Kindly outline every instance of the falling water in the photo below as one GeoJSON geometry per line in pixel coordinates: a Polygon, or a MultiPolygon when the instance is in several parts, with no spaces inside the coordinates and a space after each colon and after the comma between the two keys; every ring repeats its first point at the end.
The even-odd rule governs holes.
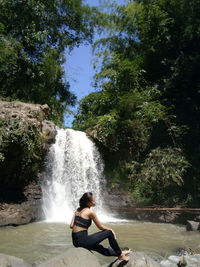
{"type": "Polygon", "coordinates": [[[83,193],[89,191],[95,192],[98,204],[98,209],[101,214],[102,204],[102,200],[100,196],[101,189],[104,183],[103,172],[103,163],[99,153],[93,142],[88,138],[84,132],[77,131],[70,129],[58,129],[57,131],[56,142],[51,147],[47,157],[45,175],[44,180],[45,182],[42,187],[43,195],[43,209],[47,220],[52,221],[66,221],[68,223],[74,210],[78,205],[78,200],[83,193]]]}

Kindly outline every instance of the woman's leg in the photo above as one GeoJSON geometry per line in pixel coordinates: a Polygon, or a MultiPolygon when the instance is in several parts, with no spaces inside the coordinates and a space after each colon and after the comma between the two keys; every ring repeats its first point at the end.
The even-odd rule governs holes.
{"type": "Polygon", "coordinates": [[[116,252],[111,248],[109,248],[111,247],[107,248],[104,247],[100,244],[93,246],[91,250],[95,251],[105,256],[118,256],[116,252]]]}
{"type": "MultiPolygon", "coordinates": [[[[102,249],[103,246],[99,247],[100,246],[96,246],[104,240],[108,238],[109,243],[112,249],[113,249],[115,253],[116,254],[112,256],[117,256],[121,255],[122,252],[121,249],[120,249],[116,239],[115,238],[113,232],[110,230],[103,230],[103,231],[92,234],[87,236],[87,238],[85,241],[85,246],[90,249],[93,250],[98,249],[98,253],[99,251],[102,255],[103,250],[102,249]]],[[[106,253],[110,253],[109,251],[105,252],[105,250],[103,251],[106,253]]]]}

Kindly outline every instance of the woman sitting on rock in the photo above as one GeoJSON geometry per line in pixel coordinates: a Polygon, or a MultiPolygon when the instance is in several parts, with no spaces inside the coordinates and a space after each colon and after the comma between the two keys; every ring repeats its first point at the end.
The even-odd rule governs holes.
{"type": "Polygon", "coordinates": [[[129,261],[130,250],[122,251],[121,250],[116,239],[115,232],[114,234],[113,230],[107,227],[100,222],[96,214],[91,208],[96,205],[95,196],[90,192],[88,192],[83,194],[79,201],[80,206],[75,212],[71,222],[70,227],[72,230],[72,239],[74,247],[82,247],[91,250],[96,251],[106,256],[117,256],[121,260],[129,261]],[[91,224],[92,220],[98,228],[102,231],[89,235],[87,231],[91,224]],[[107,248],[103,247],[100,243],[107,238],[111,248],[107,248]]]}

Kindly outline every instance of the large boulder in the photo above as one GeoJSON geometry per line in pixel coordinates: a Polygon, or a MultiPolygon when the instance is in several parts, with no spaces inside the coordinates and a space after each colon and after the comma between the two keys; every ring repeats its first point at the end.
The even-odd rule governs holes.
{"type": "Polygon", "coordinates": [[[26,262],[22,259],[12,256],[4,254],[0,254],[0,266],[3,267],[31,267],[32,265],[26,262]]]}
{"type": "Polygon", "coordinates": [[[43,120],[41,123],[41,131],[45,140],[44,145],[47,145],[43,148],[48,148],[48,145],[54,143],[56,134],[57,132],[55,125],[53,122],[47,120],[43,120]]]}
{"type": "Polygon", "coordinates": [[[101,267],[97,259],[94,255],[93,253],[86,249],[82,248],[71,248],[64,253],[55,257],[52,259],[43,263],[39,264],[38,267],[101,267]]]}
{"type": "Polygon", "coordinates": [[[107,187],[104,191],[103,194],[103,198],[107,206],[111,208],[109,209],[117,210],[119,207],[119,198],[120,200],[120,209],[126,208],[135,207],[135,204],[132,197],[131,196],[127,194],[128,193],[119,188],[111,188],[107,187]]]}
{"type": "Polygon", "coordinates": [[[128,262],[127,263],[124,261],[119,260],[115,261],[108,266],[110,267],[119,267],[123,266],[130,267],[161,267],[161,265],[157,262],[144,253],[142,252],[131,252],[130,254],[130,258],[128,262]]]}
{"type": "Polygon", "coordinates": [[[9,102],[0,100],[0,167],[1,171],[0,176],[0,226],[25,224],[42,218],[41,201],[41,197],[42,195],[40,186],[38,182],[41,179],[40,174],[43,170],[44,162],[45,157],[50,145],[54,142],[57,131],[54,123],[48,120],[50,113],[50,108],[46,104],[44,105],[25,103],[18,101],[9,102]]]}
{"type": "Polygon", "coordinates": [[[37,123],[45,119],[49,115],[50,111],[50,109],[47,104],[43,105],[37,104],[25,103],[18,101],[11,101],[13,102],[4,101],[0,100],[0,117],[3,118],[10,117],[14,118],[18,118],[23,121],[28,120],[32,121],[33,123],[37,123]]]}
{"type": "Polygon", "coordinates": [[[42,215],[41,206],[41,201],[39,200],[37,201],[30,201],[24,202],[20,204],[0,204],[0,226],[14,225],[14,226],[26,224],[40,219],[42,215]]]}
{"type": "Polygon", "coordinates": [[[40,131],[44,139],[44,148],[47,149],[49,144],[53,143],[55,140],[56,132],[57,132],[55,124],[52,122],[47,120],[49,116],[50,112],[50,107],[46,104],[42,105],[38,104],[25,103],[18,101],[11,101],[13,102],[4,101],[0,100],[0,119],[4,120],[9,118],[13,118],[19,120],[21,124],[35,125],[40,131]]]}

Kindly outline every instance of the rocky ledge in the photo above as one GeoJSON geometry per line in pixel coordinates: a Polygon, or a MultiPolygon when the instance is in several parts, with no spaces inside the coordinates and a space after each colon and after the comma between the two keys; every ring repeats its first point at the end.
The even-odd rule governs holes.
{"type": "Polygon", "coordinates": [[[26,224],[44,219],[41,200],[42,194],[40,186],[34,182],[32,182],[32,183],[25,187],[24,194],[27,200],[19,204],[16,204],[0,203],[0,226],[16,226],[26,224]]]}
{"type": "Polygon", "coordinates": [[[31,222],[39,220],[42,218],[41,204],[41,189],[38,182],[40,180],[39,173],[42,171],[44,159],[50,145],[54,143],[57,130],[55,124],[48,120],[51,111],[48,105],[31,104],[18,101],[9,102],[0,100],[0,167],[1,171],[0,176],[0,226],[15,225],[25,224],[31,222]]]}
{"type": "Polygon", "coordinates": [[[123,266],[130,267],[175,267],[179,266],[182,267],[187,265],[189,267],[200,267],[200,255],[188,255],[184,257],[172,256],[171,255],[168,259],[164,259],[157,261],[152,258],[146,254],[142,252],[131,252],[129,261],[127,262],[116,259],[113,262],[111,257],[110,259],[111,263],[109,264],[100,265],[100,264],[95,255],[91,252],[85,249],[81,248],[70,248],[66,252],[38,265],[34,264],[30,264],[19,258],[4,254],[0,254],[0,266],[3,267],[34,267],[79,267],[119,267],[123,266]]]}
{"type": "Polygon", "coordinates": [[[46,104],[42,105],[36,104],[25,103],[18,101],[11,101],[13,102],[4,101],[0,100],[0,119],[14,118],[19,120],[21,124],[26,123],[37,126],[40,130],[40,131],[44,138],[44,145],[52,143],[55,141],[56,132],[56,128],[54,123],[50,121],[46,120],[49,116],[50,114],[50,109],[48,105],[46,104]]]}
{"type": "MultiPolygon", "coordinates": [[[[119,206],[119,201],[116,200],[116,204],[112,206],[110,206],[110,210],[115,211],[117,213],[122,214],[123,212],[123,217],[128,219],[140,221],[144,221],[156,223],[165,223],[180,224],[187,225],[187,230],[191,231],[196,230],[200,230],[200,209],[198,208],[191,209],[189,208],[173,208],[145,207],[134,207],[134,205],[130,206],[119,206]]],[[[121,202],[121,198],[119,198],[120,200],[120,204],[121,202]]],[[[109,206],[109,202],[105,202],[108,204],[109,206]]],[[[110,202],[111,204],[114,202],[110,202]]]]}

